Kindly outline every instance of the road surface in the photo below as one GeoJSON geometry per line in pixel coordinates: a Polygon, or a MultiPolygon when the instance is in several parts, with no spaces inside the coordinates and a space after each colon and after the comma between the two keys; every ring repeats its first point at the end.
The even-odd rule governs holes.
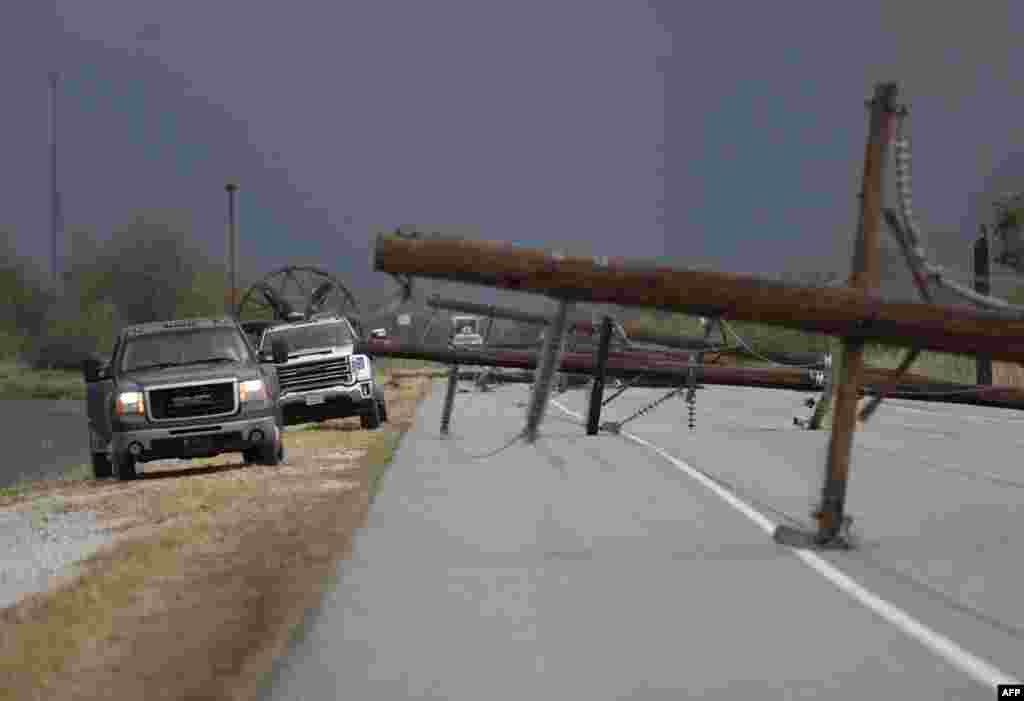
{"type": "MultiPolygon", "coordinates": [[[[1024,674],[1024,607],[1017,605],[1022,559],[1022,495],[1015,456],[1021,420],[1005,410],[888,402],[857,436],[848,501],[861,547],[851,553],[827,553],[824,560],[926,631],[914,636],[855,599],[674,463],[618,435],[587,436],[575,420],[552,406],[536,445],[517,444],[484,458],[522,429],[527,386],[507,386],[489,393],[458,394],[450,440],[438,438],[443,382],[438,382],[400,447],[351,560],[339,567],[337,584],[307,621],[302,638],[279,664],[263,698],[276,700],[341,698],[550,699],[743,699],[988,699],[995,694],[970,668],[970,655],[1012,677],[1024,674]],[[948,656],[937,654],[921,636],[944,635],[958,646],[948,656]]],[[[717,474],[773,522],[784,519],[778,512],[806,521],[819,489],[828,433],[797,430],[791,419],[809,415],[798,392],[710,387],[698,392],[697,429],[686,429],[685,404],[675,398],[625,427],[692,467],[717,474]]],[[[603,419],[622,418],[659,395],[658,390],[631,390],[607,407],[603,419]]],[[[556,399],[569,410],[585,411],[585,392],[573,390],[556,399]]]]}
{"type": "Polygon", "coordinates": [[[4,439],[4,459],[0,461],[0,488],[10,486],[21,480],[33,480],[59,477],[68,468],[89,462],[88,428],[84,400],[0,400],[0,425],[4,439]]]}

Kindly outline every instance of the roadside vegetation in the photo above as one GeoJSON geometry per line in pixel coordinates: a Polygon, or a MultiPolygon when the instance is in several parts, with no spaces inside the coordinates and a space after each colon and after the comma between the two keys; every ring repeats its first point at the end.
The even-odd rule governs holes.
{"type": "Polygon", "coordinates": [[[331,582],[337,561],[348,556],[353,534],[362,524],[404,432],[411,426],[416,406],[429,391],[431,379],[408,372],[400,377],[384,374],[390,421],[377,431],[363,431],[355,418],[286,430],[287,464],[281,467],[242,466],[235,455],[153,467],[134,483],[91,480],[85,467],[70,469],[63,479],[23,484],[0,492],[0,508],[26,511],[42,526],[54,511],[90,510],[114,535],[113,543],[85,560],[47,592],[30,595],[0,612],[0,699],[61,698],[154,698],[171,689],[178,698],[253,699],[268,679],[274,659],[285,653],[331,582]]]}
{"type": "MultiPolygon", "coordinates": [[[[838,338],[772,326],[737,321],[729,323],[733,330],[756,352],[824,353],[831,352],[834,361],[838,359],[840,344],[838,338]]],[[[910,370],[939,382],[974,384],[976,377],[976,359],[972,356],[924,351],[910,370]]],[[[697,317],[675,314],[660,318],[652,312],[641,311],[635,315],[635,322],[647,332],[699,337],[704,334],[697,317]]],[[[866,349],[866,362],[869,367],[896,369],[906,355],[906,349],[869,343],[866,349]]],[[[767,367],[772,365],[754,357],[737,356],[732,363],[742,367],[767,367]]],[[[728,345],[737,345],[735,337],[727,331],[728,345]]],[[[712,341],[720,341],[721,337],[716,335],[712,341]]]]}

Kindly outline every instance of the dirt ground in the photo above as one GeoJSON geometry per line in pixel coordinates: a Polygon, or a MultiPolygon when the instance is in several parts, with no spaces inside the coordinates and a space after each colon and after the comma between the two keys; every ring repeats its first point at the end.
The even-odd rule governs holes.
{"type": "Polygon", "coordinates": [[[404,375],[387,384],[389,423],[374,433],[360,430],[357,418],[286,432],[287,465],[281,467],[243,466],[235,456],[148,468],[144,479],[129,483],[89,481],[71,485],[41,485],[25,495],[6,499],[0,508],[29,509],[38,496],[56,497],[64,510],[92,510],[116,535],[114,544],[80,564],[77,574],[0,612],[0,699],[250,699],[264,682],[275,658],[286,652],[290,637],[330,584],[338,560],[348,556],[353,532],[364,523],[373,488],[401,435],[411,424],[417,403],[429,392],[430,378],[404,375]]]}

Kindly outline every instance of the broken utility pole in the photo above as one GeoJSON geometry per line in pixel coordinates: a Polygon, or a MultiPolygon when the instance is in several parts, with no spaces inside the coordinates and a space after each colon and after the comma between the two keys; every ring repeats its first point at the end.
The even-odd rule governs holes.
{"type": "MultiPolygon", "coordinates": [[[[856,427],[859,389],[864,367],[864,339],[844,337],[842,341],[839,369],[825,477],[820,507],[814,515],[818,522],[818,531],[814,539],[817,545],[844,545],[842,532],[848,524],[845,514],[845,503],[853,438],[856,427]]],[[[862,189],[860,195],[860,215],[850,287],[868,292],[878,290],[880,270],[880,238],[883,176],[897,111],[895,100],[898,90],[895,82],[876,85],[874,98],[870,104],[869,134],[866,148],[862,189]]]]}
{"type": "Polygon", "coordinates": [[[540,355],[539,364],[527,413],[525,437],[527,443],[531,444],[536,441],[540,424],[545,414],[556,372],[559,367],[564,346],[565,334],[568,322],[567,318],[569,303],[564,300],[559,300],[556,314],[548,327],[543,348],[540,355]]]}

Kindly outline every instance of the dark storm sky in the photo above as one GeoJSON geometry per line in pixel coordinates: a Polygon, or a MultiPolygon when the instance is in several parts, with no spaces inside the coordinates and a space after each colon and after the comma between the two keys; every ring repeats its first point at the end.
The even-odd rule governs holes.
{"type": "Polygon", "coordinates": [[[736,271],[847,268],[866,129],[865,101],[877,80],[898,79],[912,111],[916,210],[926,228],[971,236],[988,176],[1001,167],[1003,181],[1024,173],[1012,156],[1024,139],[1024,95],[1016,86],[1024,51],[1019,35],[1024,5],[1005,2],[940,3],[786,3],[590,0],[301,2],[57,0],[58,15],[37,0],[9,0],[0,11],[0,77],[4,84],[0,227],[12,228],[21,251],[42,258],[48,253],[47,72],[56,67],[65,72],[60,101],[61,177],[67,229],[90,228],[103,236],[140,208],[184,210],[212,256],[223,255],[225,179],[240,179],[242,254],[256,272],[287,262],[320,262],[359,284],[380,282],[368,265],[370,229],[401,224],[450,225],[486,238],[577,246],[593,252],[648,257],[662,255],[736,271]]]}

